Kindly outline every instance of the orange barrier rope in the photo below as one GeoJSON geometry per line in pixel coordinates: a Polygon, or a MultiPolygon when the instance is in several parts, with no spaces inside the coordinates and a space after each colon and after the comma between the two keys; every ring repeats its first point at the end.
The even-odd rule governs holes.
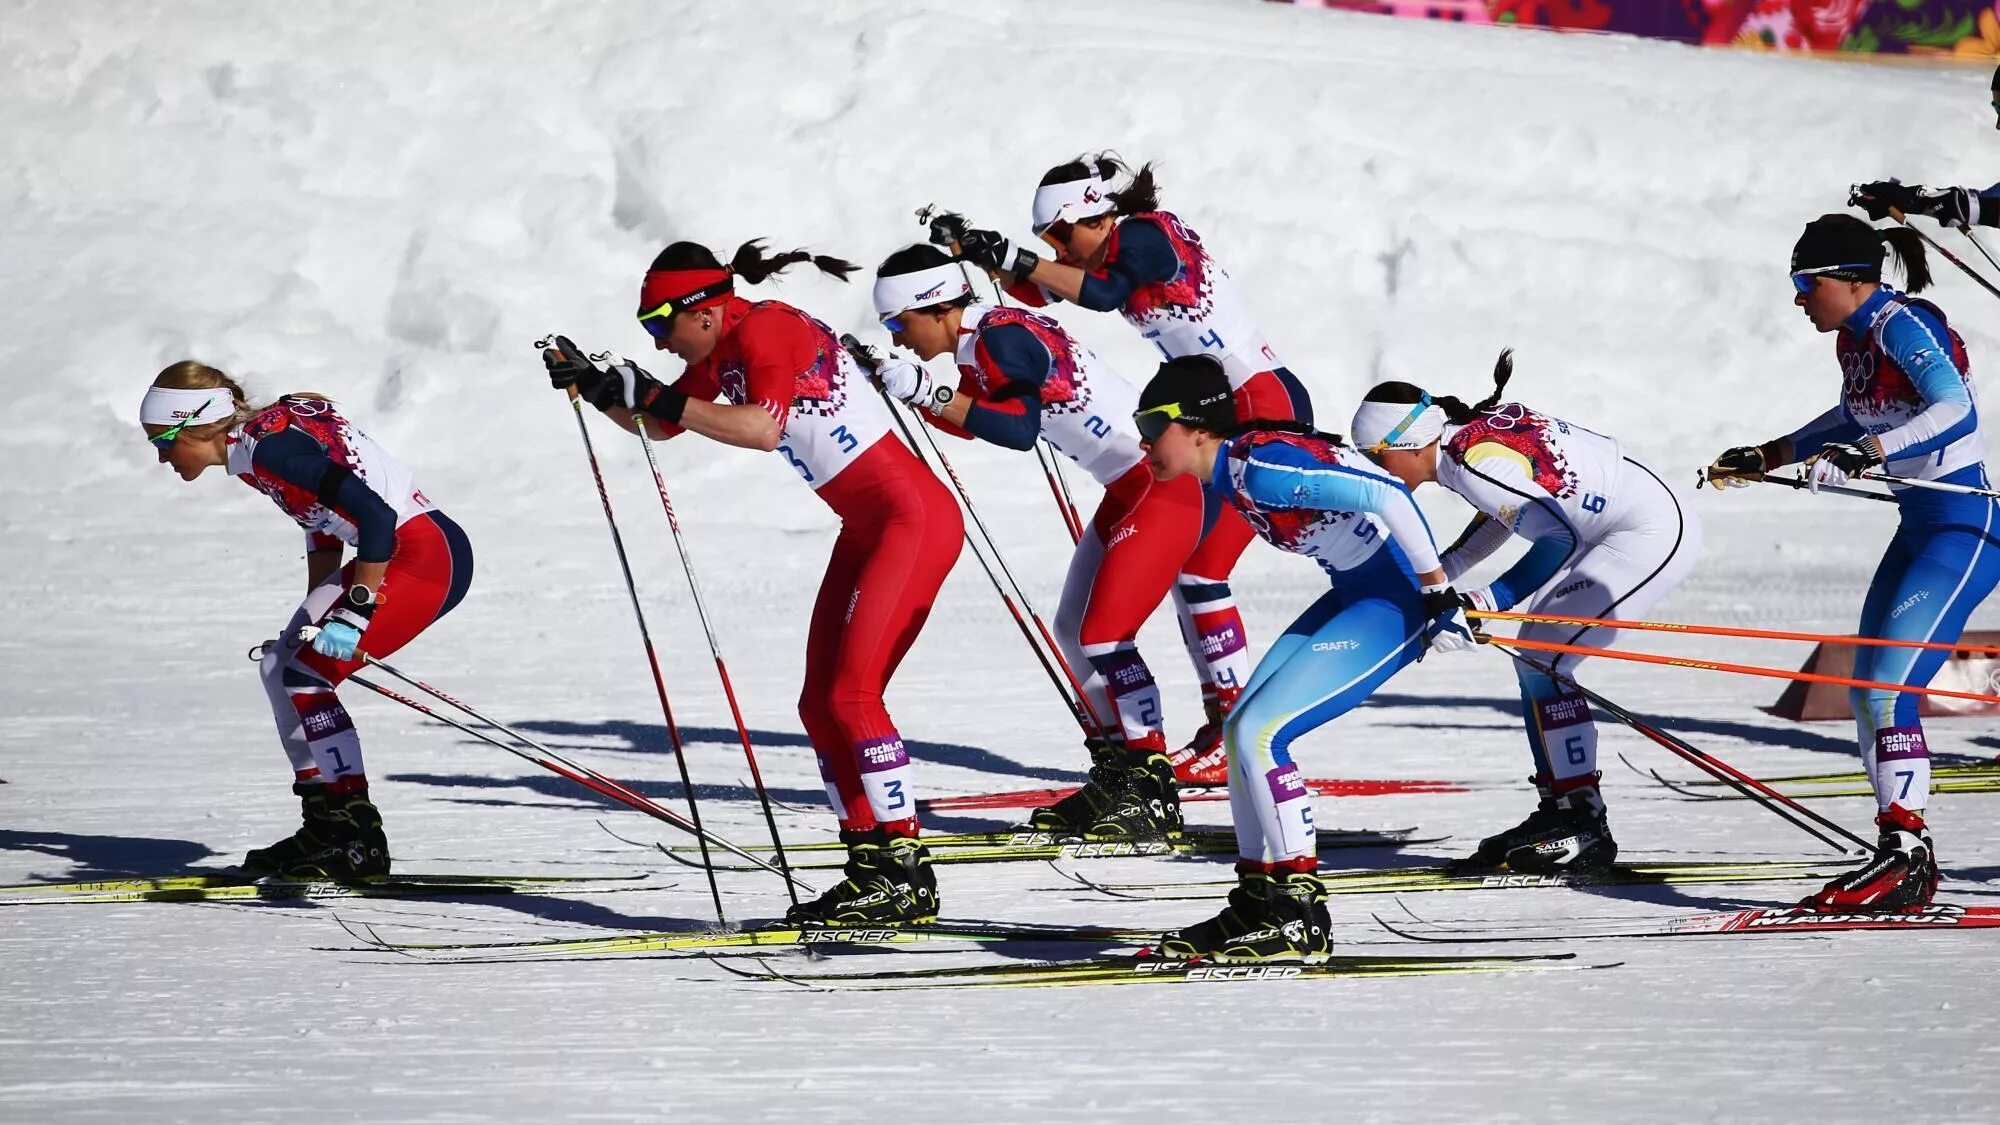
{"type": "Polygon", "coordinates": [[[1702,669],[1771,678],[1820,683],[1968,700],[1983,703],[2000,705],[2000,696],[1955,691],[1745,665],[1694,660],[1618,650],[1585,647],[1496,636],[1490,643],[1513,649],[1606,658],[1661,665],[1702,669]]]}
{"type": "Polygon", "coordinates": [[[1987,655],[2000,655],[2000,646],[1938,643],[1840,635],[1699,625],[1560,616],[1530,613],[1468,610],[1465,616],[1485,619],[1563,625],[1595,626],[1640,631],[1671,632],[1690,634],[1847,644],[1853,645],[1970,652],[1987,655]]]}

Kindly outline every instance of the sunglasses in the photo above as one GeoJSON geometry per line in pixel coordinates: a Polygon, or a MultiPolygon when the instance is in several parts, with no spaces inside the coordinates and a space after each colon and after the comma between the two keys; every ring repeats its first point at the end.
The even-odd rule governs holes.
{"type": "Polygon", "coordinates": [[[149,439],[150,443],[157,449],[163,452],[169,451],[173,448],[182,432],[215,400],[212,396],[179,422],[149,439]]]}
{"type": "Polygon", "coordinates": [[[1408,414],[1378,442],[1363,451],[1371,456],[1385,451],[1395,444],[1403,435],[1421,416],[1432,403],[1432,399],[1427,392],[1422,392],[1419,400],[1408,414]]]}
{"type": "Polygon", "coordinates": [[[652,337],[662,342],[667,341],[672,333],[678,313],[731,291],[730,279],[725,279],[677,298],[671,298],[653,310],[639,314],[637,319],[652,337]]]}
{"type": "Polygon", "coordinates": [[[1135,412],[1133,420],[1142,441],[1149,444],[1157,442],[1172,424],[1182,417],[1183,412],[1180,403],[1168,403],[1135,412]]]}
{"type": "Polygon", "coordinates": [[[1820,275],[1843,270],[1865,270],[1870,268],[1873,263],[1844,263],[1795,271],[1790,276],[1795,291],[1800,294],[1808,294],[1812,292],[1820,275]]]}
{"type": "Polygon", "coordinates": [[[893,334],[903,333],[908,325],[907,311],[882,317],[880,322],[884,329],[893,334]]]}

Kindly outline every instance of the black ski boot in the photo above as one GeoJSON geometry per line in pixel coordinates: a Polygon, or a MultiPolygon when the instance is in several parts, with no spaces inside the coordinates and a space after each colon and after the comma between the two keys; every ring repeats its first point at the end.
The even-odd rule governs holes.
{"type": "Polygon", "coordinates": [[[1061,837],[1078,837],[1096,821],[1111,799],[1111,793],[1122,777],[1125,754],[1122,744],[1106,738],[1094,737],[1085,741],[1093,763],[1084,786],[1050,806],[1035,809],[1024,828],[1029,831],[1050,833],[1061,837]]]}
{"type": "Polygon", "coordinates": [[[1239,885],[1228,895],[1228,905],[1216,918],[1164,935],[1157,953],[1173,961],[1198,959],[1219,962],[1324,961],[1330,953],[1330,922],[1325,885],[1313,873],[1293,872],[1277,875],[1256,871],[1238,871],[1239,885]]]}
{"type": "Polygon", "coordinates": [[[1557,797],[1536,839],[1517,844],[1505,856],[1508,870],[1530,874],[1571,874],[1585,879],[1610,870],[1619,849],[1609,830],[1605,806],[1597,785],[1588,785],[1557,797]]]}
{"type": "Polygon", "coordinates": [[[843,881],[813,901],[792,907],[783,919],[788,926],[861,927],[890,927],[929,924],[938,918],[939,900],[930,851],[916,838],[890,838],[879,828],[860,831],[842,831],[841,838],[849,850],[843,881]]]}
{"type": "Polygon", "coordinates": [[[379,811],[369,800],[367,788],[363,787],[345,793],[327,796],[327,816],[323,827],[314,827],[313,834],[319,837],[318,845],[276,871],[280,876],[293,879],[323,879],[344,882],[357,882],[388,875],[391,868],[391,858],[379,811]]]}
{"type": "Polygon", "coordinates": [[[1090,842],[1176,842],[1183,837],[1184,822],[1173,768],[1165,754],[1155,753],[1143,756],[1123,753],[1119,774],[1107,792],[1107,801],[1083,830],[1083,839],[1090,842]]]}
{"type": "Polygon", "coordinates": [[[325,847],[332,837],[331,818],[325,784],[317,782],[295,782],[291,790],[300,798],[302,810],[302,824],[293,834],[269,846],[249,851],[240,866],[245,871],[261,875],[276,874],[325,847]]]}

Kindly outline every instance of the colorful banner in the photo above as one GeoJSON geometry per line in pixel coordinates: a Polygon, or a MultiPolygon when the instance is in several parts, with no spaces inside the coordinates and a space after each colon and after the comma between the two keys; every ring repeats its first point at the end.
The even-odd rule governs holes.
{"type": "Polygon", "coordinates": [[[1955,56],[1970,59],[2000,58],[2000,0],[1616,0],[1449,0],[1437,3],[1379,3],[1362,0],[1294,0],[1301,5],[1365,11],[1402,17],[1543,27],[1558,30],[1625,34],[1709,45],[1785,51],[1843,51],[1863,53],[1955,56]]]}

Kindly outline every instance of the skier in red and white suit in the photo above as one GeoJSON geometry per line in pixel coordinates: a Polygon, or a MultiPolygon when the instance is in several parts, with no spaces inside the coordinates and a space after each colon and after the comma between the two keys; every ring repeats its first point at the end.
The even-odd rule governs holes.
{"type": "Polygon", "coordinates": [[[926,411],[934,425],[952,433],[1026,451],[1042,438],[1089,473],[1106,490],[1071,558],[1055,628],[1067,663],[1082,679],[1089,721],[1098,728],[1089,742],[1094,762],[1088,784],[1052,807],[1036,810],[1029,825],[1034,829],[1091,839],[1149,839],[1178,834],[1181,824],[1155,680],[1137,649],[1136,636],[1147,617],[1172,591],[1178,570],[1201,536],[1202,492],[1192,478],[1155,484],[1145,466],[1132,416],[1138,391],[1051,319],[1028,310],[976,304],[963,266],[932,245],[914,245],[894,253],[882,265],[873,291],[877,314],[894,339],[926,361],[950,353],[958,366],[956,387],[906,359],[884,359],[874,373],[889,393],[926,411]]]}
{"type": "MultiPolygon", "coordinates": [[[[1009,292],[1033,306],[1060,299],[1097,311],[1117,311],[1168,358],[1207,354],[1221,363],[1234,391],[1236,417],[1312,422],[1311,402],[1302,384],[1285,368],[1263,335],[1235,283],[1203,245],[1201,238],[1173,214],[1160,210],[1151,165],[1142,166],[1123,189],[1113,190],[1110,181],[1128,169],[1102,154],[1059,165],[1044,175],[1033,202],[1033,230],[1058,253],[1048,260],[990,230],[966,231],[960,243],[967,258],[1009,279],[1009,292]]],[[[1182,784],[1223,785],[1229,776],[1220,725],[1246,684],[1251,665],[1243,623],[1227,579],[1256,533],[1239,513],[1226,506],[1182,567],[1175,590],[1184,640],[1202,684],[1207,720],[1191,742],[1172,756],[1182,784]]]]}
{"type": "Polygon", "coordinates": [[[649,436],[665,439],[690,429],[720,443],[780,453],[843,522],[809,624],[800,715],[819,761],[849,854],[845,881],[787,915],[794,923],[879,926],[932,921],[939,907],[927,850],[921,846],[909,757],[882,700],[885,686],[918,634],[961,547],[962,519],[948,492],[906,447],[890,435],[888,411],[826,325],[782,301],[752,302],[734,294],[732,277],[754,285],[792,264],[808,261],[842,279],[856,266],[796,250],[767,260],[754,240],[738,249],[726,268],[709,249],[688,241],[671,244],[656,258],[644,279],[638,316],[660,350],[671,351],[688,365],[680,378],[665,386],[628,360],[601,371],[564,339],[544,355],[555,387],[571,388],[629,431],[643,415],[649,436]]]}

